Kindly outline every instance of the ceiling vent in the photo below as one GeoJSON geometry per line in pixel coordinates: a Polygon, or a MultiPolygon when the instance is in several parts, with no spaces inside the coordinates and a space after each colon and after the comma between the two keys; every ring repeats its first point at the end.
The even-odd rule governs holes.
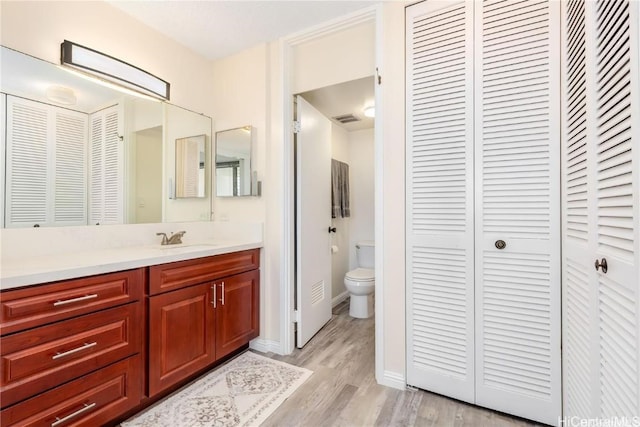
{"type": "Polygon", "coordinates": [[[360,121],[361,119],[357,117],[352,114],[346,114],[344,115],[336,116],[331,119],[333,119],[342,124],[343,124],[360,121]]]}

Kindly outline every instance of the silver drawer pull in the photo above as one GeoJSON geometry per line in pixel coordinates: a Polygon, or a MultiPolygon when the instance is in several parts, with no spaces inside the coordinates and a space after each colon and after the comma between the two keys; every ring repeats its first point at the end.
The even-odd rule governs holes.
{"type": "Polygon", "coordinates": [[[80,297],[74,298],[73,298],[66,300],[59,300],[53,303],[53,306],[59,306],[87,300],[95,298],[99,297],[98,296],[98,294],[91,294],[80,297]]]}
{"type": "Polygon", "coordinates": [[[93,402],[95,403],[87,404],[85,403],[83,408],[80,409],[62,418],[56,417],[56,421],[51,424],[51,427],[55,427],[91,409],[95,407],[97,403],[93,402]]]}
{"type": "Polygon", "coordinates": [[[57,352],[53,357],[52,355],[52,360],[55,360],[75,353],[95,346],[97,345],[97,342],[92,342],[90,343],[84,343],[84,345],[74,349],[60,353],[61,352],[57,352]]]}

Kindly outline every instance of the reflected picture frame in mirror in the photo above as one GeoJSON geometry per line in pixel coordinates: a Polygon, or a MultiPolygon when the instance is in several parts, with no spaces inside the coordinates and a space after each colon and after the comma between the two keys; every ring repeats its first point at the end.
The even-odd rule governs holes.
{"type": "Polygon", "coordinates": [[[252,164],[253,141],[255,128],[250,125],[216,132],[215,165],[215,196],[220,197],[239,197],[256,195],[256,185],[255,178],[256,174],[253,170],[252,164]]]}

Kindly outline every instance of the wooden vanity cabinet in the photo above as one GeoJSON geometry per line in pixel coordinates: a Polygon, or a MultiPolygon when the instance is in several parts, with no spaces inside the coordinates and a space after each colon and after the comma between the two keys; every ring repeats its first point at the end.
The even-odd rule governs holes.
{"type": "Polygon", "coordinates": [[[212,298],[211,286],[207,283],[165,293],[149,298],[149,322],[150,326],[149,347],[149,392],[151,396],[169,387],[192,374],[215,362],[214,336],[214,313],[211,302],[212,298]]]}
{"type": "Polygon", "coordinates": [[[259,249],[245,251],[149,267],[149,295],[148,299],[149,321],[149,369],[148,374],[149,396],[152,397],[212,365],[218,360],[247,344],[259,335],[259,249]]]}
{"type": "Polygon", "coordinates": [[[231,353],[246,344],[252,339],[259,335],[259,270],[254,270],[224,278],[213,285],[219,289],[216,293],[217,299],[215,313],[215,324],[216,328],[215,351],[216,358],[219,359],[231,353]]]}
{"type": "Polygon", "coordinates": [[[139,404],[141,399],[143,374],[142,359],[144,328],[143,306],[145,269],[138,269],[0,292],[0,383],[1,425],[97,425],[114,418],[139,404]]]}

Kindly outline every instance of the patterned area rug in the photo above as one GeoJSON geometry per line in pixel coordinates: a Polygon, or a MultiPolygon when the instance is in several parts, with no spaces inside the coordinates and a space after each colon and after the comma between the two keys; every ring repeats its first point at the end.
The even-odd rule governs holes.
{"type": "Polygon", "coordinates": [[[162,401],[123,423],[123,427],[166,427],[227,426],[259,426],[288,397],[311,376],[312,371],[263,357],[251,352],[246,352],[162,401]]]}

